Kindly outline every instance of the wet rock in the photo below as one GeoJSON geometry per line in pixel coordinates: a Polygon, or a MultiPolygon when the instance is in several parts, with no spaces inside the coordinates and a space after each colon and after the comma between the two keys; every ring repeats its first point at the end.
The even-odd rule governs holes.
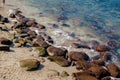
{"type": "Polygon", "coordinates": [[[96,47],[96,51],[101,52],[109,51],[110,49],[108,46],[104,45],[100,45],[96,47]]]}
{"type": "Polygon", "coordinates": [[[65,71],[61,71],[63,72],[59,75],[62,77],[66,77],[70,75],[65,71]]]}
{"type": "Polygon", "coordinates": [[[75,61],[84,60],[88,61],[90,59],[88,55],[87,54],[83,52],[78,52],[72,51],[68,53],[67,56],[69,60],[70,58],[70,61],[75,61]]]}
{"type": "Polygon", "coordinates": [[[26,22],[26,26],[30,27],[34,25],[36,23],[35,19],[30,19],[30,20],[26,22]]]}
{"type": "Polygon", "coordinates": [[[74,43],[73,42],[72,47],[77,48],[85,48],[89,49],[91,48],[87,45],[78,43],[74,43]]]}
{"type": "Polygon", "coordinates": [[[105,64],[104,60],[100,59],[101,60],[93,60],[92,63],[95,64],[99,66],[104,66],[105,64]]]}
{"type": "Polygon", "coordinates": [[[1,45],[0,43],[0,51],[10,51],[10,47],[7,45],[1,45]]]}
{"type": "Polygon", "coordinates": [[[77,61],[76,65],[76,69],[79,70],[85,70],[89,68],[90,67],[90,63],[86,61],[82,61],[80,60],[78,61],[77,61]]]}
{"type": "Polygon", "coordinates": [[[13,44],[11,43],[13,42],[8,39],[3,37],[1,37],[0,40],[0,44],[9,45],[13,44]]]}
{"type": "Polygon", "coordinates": [[[87,44],[91,49],[95,49],[99,44],[99,42],[94,40],[87,42],[87,44]]]}
{"type": "Polygon", "coordinates": [[[97,78],[92,75],[88,72],[79,72],[71,74],[73,75],[74,78],[75,76],[75,80],[99,80],[97,78]]]}
{"type": "Polygon", "coordinates": [[[43,25],[39,24],[38,23],[36,27],[39,29],[44,29],[47,28],[43,25]]]}
{"type": "Polygon", "coordinates": [[[108,75],[107,77],[104,77],[100,80],[112,80],[108,75]]]}
{"type": "Polygon", "coordinates": [[[96,77],[100,79],[102,78],[110,75],[108,71],[107,70],[100,66],[94,66],[92,67],[91,67],[87,70],[89,71],[96,77]]]}
{"type": "Polygon", "coordinates": [[[102,58],[102,60],[106,61],[111,60],[111,57],[110,53],[105,52],[101,52],[100,54],[102,58]]]}
{"type": "Polygon", "coordinates": [[[40,62],[38,60],[34,59],[23,59],[25,60],[21,60],[20,63],[20,67],[25,68],[27,70],[33,70],[38,68],[40,64],[40,62]]]}
{"type": "Polygon", "coordinates": [[[107,45],[112,48],[118,48],[120,45],[120,43],[114,40],[111,40],[107,42],[107,45]]]}
{"type": "Polygon", "coordinates": [[[106,66],[108,70],[111,75],[111,76],[115,77],[119,77],[120,79],[120,68],[113,63],[108,63],[110,64],[106,64],[108,65],[106,66]]]}
{"type": "Polygon", "coordinates": [[[39,54],[39,56],[46,56],[47,54],[46,50],[45,49],[41,47],[37,47],[36,50],[39,54]]]}
{"type": "Polygon", "coordinates": [[[59,48],[52,46],[51,46],[47,48],[47,51],[50,56],[64,56],[65,58],[67,50],[64,48],[59,48]]]}
{"type": "Polygon", "coordinates": [[[56,56],[48,56],[48,59],[52,61],[53,61],[59,65],[63,67],[66,67],[70,65],[70,62],[63,58],[64,57],[56,56]]]}

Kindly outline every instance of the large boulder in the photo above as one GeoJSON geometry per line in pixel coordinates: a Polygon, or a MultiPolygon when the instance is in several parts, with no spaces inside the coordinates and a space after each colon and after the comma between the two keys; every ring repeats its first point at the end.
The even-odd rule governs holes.
{"type": "Polygon", "coordinates": [[[67,56],[70,61],[75,61],[84,60],[88,61],[90,59],[88,55],[86,53],[82,52],[81,52],[72,51],[68,53],[67,56]]]}
{"type": "Polygon", "coordinates": [[[70,62],[63,58],[64,57],[56,56],[48,56],[48,59],[54,62],[63,67],[66,67],[70,65],[70,62]]]}
{"type": "Polygon", "coordinates": [[[40,64],[40,62],[38,60],[34,59],[23,59],[25,60],[21,60],[20,63],[20,67],[25,68],[27,70],[33,70],[38,68],[40,64]]]}
{"type": "Polygon", "coordinates": [[[120,79],[120,68],[113,63],[110,63],[106,66],[111,76],[115,77],[119,77],[120,79]]]}
{"type": "Polygon", "coordinates": [[[104,78],[102,77],[110,76],[109,72],[104,68],[101,66],[93,66],[88,69],[88,71],[90,71],[92,75],[93,75],[99,79],[104,78]]]}
{"type": "Polygon", "coordinates": [[[53,46],[49,46],[47,49],[48,54],[51,56],[64,56],[65,58],[67,50],[64,48],[58,48],[53,46]]]}

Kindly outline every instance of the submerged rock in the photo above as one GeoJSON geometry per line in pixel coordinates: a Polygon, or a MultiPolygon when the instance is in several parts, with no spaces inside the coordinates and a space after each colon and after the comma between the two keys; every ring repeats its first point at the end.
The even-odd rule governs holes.
{"type": "Polygon", "coordinates": [[[47,48],[47,51],[50,56],[64,56],[65,58],[67,50],[64,48],[59,48],[52,46],[51,46],[47,48]]]}
{"type": "Polygon", "coordinates": [[[115,77],[119,77],[120,79],[120,68],[113,63],[110,63],[106,66],[111,76],[115,77]]]}
{"type": "Polygon", "coordinates": [[[120,43],[114,40],[111,40],[107,42],[107,45],[112,48],[118,48],[120,45],[120,43]]]}
{"type": "Polygon", "coordinates": [[[70,62],[63,58],[64,57],[56,56],[49,56],[48,59],[52,61],[53,61],[59,65],[63,67],[66,67],[70,65],[70,62]]]}
{"type": "Polygon", "coordinates": [[[21,67],[26,69],[27,70],[33,70],[38,68],[40,64],[40,62],[38,60],[34,59],[25,59],[20,61],[20,65],[21,67]]]}

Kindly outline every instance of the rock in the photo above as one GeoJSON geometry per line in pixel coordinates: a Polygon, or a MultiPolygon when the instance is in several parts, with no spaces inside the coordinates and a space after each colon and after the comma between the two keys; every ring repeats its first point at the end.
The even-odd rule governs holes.
{"type": "Polygon", "coordinates": [[[72,47],[77,48],[85,48],[90,49],[90,47],[88,45],[76,43],[74,43],[73,42],[72,47]]]}
{"type": "Polygon", "coordinates": [[[92,63],[95,64],[99,66],[104,66],[105,64],[104,60],[100,59],[101,60],[93,60],[92,63]]]}
{"type": "Polygon", "coordinates": [[[31,19],[26,22],[26,26],[30,27],[34,25],[36,23],[35,19],[31,19]]]}
{"type": "Polygon", "coordinates": [[[106,64],[108,65],[106,66],[111,76],[115,77],[119,77],[120,79],[120,68],[113,63],[108,63],[110,64],[106,64]]]}
{"type": "Polygon", "coordinates": [[[6,18],[2,17],[0,20],[0,21],[4,23],[8,23],[9,22],[8,18],[6,18]]]}
{"type": "Polygon", "coordinates": [[[31,30],[27,32],[30,36],[28,37],[35,38],[37,34],[36,35],[35,31],[31,31],[31,30]]]}
{"type": "Polygon", "coordinates": [[[0,40],[0,44],[7,45],[11,45],[12,43],[13,42],[8,39],[3,37],[1,37],[0,40]]]}
{"type": "Polygon", "coordinates": [[[59,65],[63,67],[66,67],[70,65],[70,62],[63,58],[64,57],[56,56],[48,56],[48,59],[52,61],[53,61],[59,65]]]}
{"type": "Polygon", "coordinates": [[[25,32],[23,35],[23,33],[19,35],[19,37],[24,38],[30,35],[27,34],[25,32]]]}
{"type": "Polygon", "coordinates": [[[92,75],[88,72],[79,72],[71,74],[73,75],[74,78],[75,76],[75,80],[100,80],[98,79],[92,75]]]}
{"type": "Polygon", "coordinates": [[[14,14],[10,14],[9,17],[11,18],[15,18],[15,15],[14,14]]]}
{"type": "Polygon", "coordinates": [[[94,40],[87,42],[87,44],[91,49],[95,49],[99,44],[99,42],[94,40]]]}
{"type": "Polygon", "coordinates": [[[36,27],[39,29],[45,29],[45,26],[44,25],[38,24],[36,27]]]}
{"type": "Polygon", "coordinates": [[[82,61],[80,60],[78,61],[77,61],[76,65],[76,69],[79,70],[85,70],[89,68],[90,67],[90,63],[86,61],[82,61]]]}
{"type": "Polygon", "coordinates": [[[1,45],[0,43],[0,51],[10,51],[10,47],[7,45],[1,45]]]}
{"type": "Polygon", "coordinates": [[[98,78],[101,79],[102,78],[110,75],[108,71],[102,67],[100,66],[93,66],[89,68],[88,71],[90,71],[92,74],[93,75],[98,78]]]}
{"type": "Polygon", "coordinates": [[[104,45],[100,45],[96,47],[96,51],[101,52],[109,51],[110,49],[108,46],[104,45]]]}
{"type": "Polygon", "coordinates": [[[100,80],[112,80],[108,75],[107,77],[104,77],[100,80]]]}
{"type": "Polygon", "coordinates": [[[70,75],[65,71],[61,71],[63,72],[59,75],[62,77],[66,77],[70,75]]]}
{"type": "Polygon", "coordinates": [[[47,49],[48,54],[51,56],[64,56],[65,58],[67,50],[64,48],[58,48],[53,46],[49,46],[47,49]]]}
{"type": "Polygon", "coordinates": [[[107,42],[107,45],[110,47],[115,49],[116,48],[120,47],[120,43],[114,40],[111,40],[107,42]]]}
{"type": "Polygon", "coordinates": [[[18,48],[22,46],[20,43],[14,43],[14,48],[18,48]]]}
{"type": "Polygon", "coordinates": [[[20,61],[20,65],[21,67],[26,69],[27,70],[33,70],[38,68],[40,64],[40,62],[38,60],[34,59],[25,59],[20,61]]]}
{"type": "Polygon", "coordinates": [[[44,48],[40,47],[36,47],[36,51],[38,51],[40,57],[41,56],[46,56],[47,54],[46,50],[44,48]]]}
{"type": "Polygon", "coordinates": [[[69,60],[70,58],[70,61],[75,61],[84,60],[88,61],[90,59],[88,55],[87,54],[83,52],[78,52],[72,51],[68,53],[67,56],[69,60]]]}
{"type": "Polygon", "coordinates": [[[14,43],[20,43],[21,45],[25,45],[26,43],[25,39],[21,38],[14,40],[14,43]]]}
{"type": "Polygon", "coordinates": [[[106,61],[111,60],[111,57],[110,53],[105,52],[101,52],[100,54],[102,58],[102,60],[106,61]]]}

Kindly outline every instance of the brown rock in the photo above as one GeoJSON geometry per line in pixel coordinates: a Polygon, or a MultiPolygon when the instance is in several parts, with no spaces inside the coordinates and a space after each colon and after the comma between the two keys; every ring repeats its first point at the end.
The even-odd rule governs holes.
{"type": "Polygon", "coordinates": [[[51,46],[47,48],[47,51],[50,56],[64,56],[65,58],[67,50],[64,48],[59,48],[52,46],[51,46]]]}
{"type": "Polygon", "coordinates": [[[39,29],[45,29],[45,26],[40,24],[38,24],[37,27],[39,29]]]}
{"type": "Polygon", "coordinates": [[[48,59],[52,61],[53,61],[59,65],[63,67],[66,67],[70,65],[70,62],[65,59],[65,58],[58,56],[48,56],[48,59]]]}
{"type": "Polygon", "coordinates": [[[108,71],[102,67],[98,66],[94,66],[92,67],[91,67],[87,70],[89,71],[96,77],[100,79],[102,78],[110,75],[108,71]]]}
{"type": "Polygon", "coordinates": [[[71,74],[73,75],[74,78],[75,76],[75,80],[99,80],[97,78],[92,75],[90,74],[92,73],[86,72],[79,72],[71,74]]]}
{"type": "Polygon", "coordinates": [[[100,45],[96,47],[96,51],[103,52],[111,50],[110,49],[108,46],[104,45],[100,45]]]}
{"type": "Polygon", "coordinates": [[[102,60],[106,61],[111,60],[111,55],[110,54],[105,52],[101,52],[100,55],[102,56],[102,60]]]}
{"type": "Polygon", "coordinates": [[[85,70],[89,68],[90,67],[90,63],[86,61],[82,61],[80,60],[78,61],[77,61],[76,65],[76,69],[79,70],[85,70]]]}
{"type": "Polygon", "coordinates": [[[72,51],[67,54],[68,60],[69,58],[72,62],[73,61],[86,60],[86,61],[89,60],[89,57],[86,53],[82,52],[78,52],[72,51]]]}
{"type": "Polygon", "coordinates": [[[120,79],[120,68],[113,63],[110,63],[106,66],[108,70],[111,75],[111,76],[115,77],[119,77],[120,79]]]}
{"type": "Polygon", "coordinates": [[[99,66],[104,66],[105,64],[104,60],[100,59],[101,60],[93,60],[92,63],[95,64],[99,66]]]}
{"type": "Polygon", "coordinates": [[[34,25],[36,23],[35,19],[31,19],[26,22],[26,26],[30,27],[34,25]]]}
{"type": "Polygon", "coordinates": [[[85,48],[89,49],[91,48],[87,45],[78,43],[74,43],[73,42],[72,47],[77,48],[85,48]]]}

